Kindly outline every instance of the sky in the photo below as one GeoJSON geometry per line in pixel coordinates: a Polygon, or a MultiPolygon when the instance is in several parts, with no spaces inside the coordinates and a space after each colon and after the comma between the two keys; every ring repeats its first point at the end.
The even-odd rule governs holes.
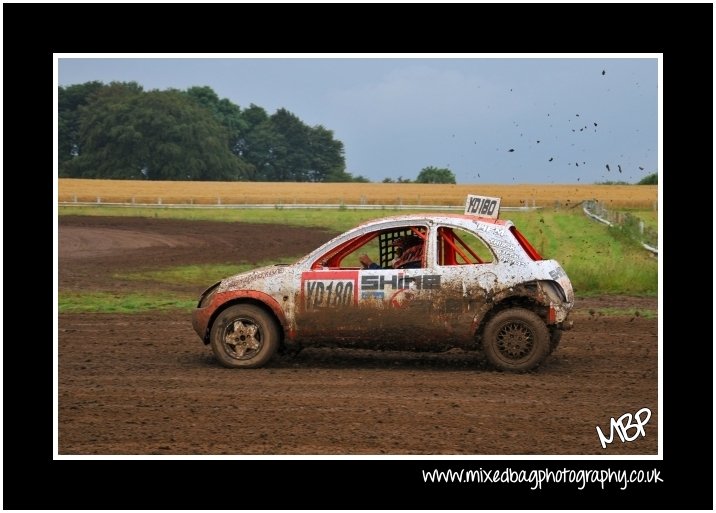
{"type": "Polygon", "coordinates": [[[633,183],[658,170],[660,159],[660,54],[606,55],[438,55],[423,56],[331,55],[193,55],[189,58],[171,55],[114,57],[110,55],[57,55],[57,85],[65,86],[92,81],[136,81],[146,90],[208,86],[243,109],[254,103],[271,114],[283,107],[311,126],[322,125],[344,144],[347,172],[379,183],[386,178],[414,180],[426,166],[451,169],[458,183],[512,184],[593,183],[618,180],[633,183]]]}

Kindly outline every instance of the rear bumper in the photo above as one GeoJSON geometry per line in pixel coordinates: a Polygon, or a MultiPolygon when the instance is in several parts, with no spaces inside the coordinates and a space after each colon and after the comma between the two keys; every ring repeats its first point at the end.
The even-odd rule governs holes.
{"type": "Polygon", "coordinates": [[[572,329],[573,327],[573,321],[569,319],[568,315],[564,321],[560,322],[555,325],[555,328],[564,331],[568,331],[572,329]]]}

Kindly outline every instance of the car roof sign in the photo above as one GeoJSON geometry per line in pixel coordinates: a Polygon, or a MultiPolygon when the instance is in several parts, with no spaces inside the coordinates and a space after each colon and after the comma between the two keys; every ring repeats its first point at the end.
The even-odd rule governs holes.
{"type": "Polygon", "coordinates": [[[499,217],[500,199],[501,198],[481,196],[469,194],[466,200],[464,214],[496,219],[499,217]]]}

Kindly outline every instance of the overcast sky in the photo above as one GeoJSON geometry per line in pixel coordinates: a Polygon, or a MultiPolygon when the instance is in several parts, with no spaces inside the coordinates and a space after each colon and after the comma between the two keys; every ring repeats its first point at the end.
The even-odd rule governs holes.
{"type": "Polygon", "coordinates": [[[426,58],[331,57],[327,58],[250,58],[240,55],[191,58],[85,58],[62,56],[58,59],[58,82],[62,86],[93,81],[137,81],[145,90],[209,86],[222,98],[227,98],[242,108],[255,104],[272,113],[284,107],[310,126],[323,125],[344,143],[347,171],[374,181],[400,177],[414,179],[424,166],[449,167],[459,183],[588,183],[623,180],[632,183],[658,170],[659,114],[658,110],[659,68],[656,54],[623,58],[576,56],[561,58],[466,56],[426,58]]]}

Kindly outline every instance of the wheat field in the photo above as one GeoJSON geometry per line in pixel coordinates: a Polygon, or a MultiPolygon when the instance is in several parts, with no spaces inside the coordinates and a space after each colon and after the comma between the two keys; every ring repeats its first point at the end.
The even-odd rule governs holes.
{"type": "Polygon", "coordinates": [[[658,198],[658,186],[634,185],[529,184],[511,185],[487,184],[426,184],[404,183],[305,183],[283,182],[211,182],[74,179],[57,179],[58,203],[100,202],[105,203],[227,205],[256,204],[290,205],[295,204],[394,205],[435,205],[458,206],[463,205],[467,194],[501,197],[503,206],[533,205],[547,207],[557,204],[575,204],[585,200],[597,199],[613,207],[647,209],[656,209],[658,198]]]}

